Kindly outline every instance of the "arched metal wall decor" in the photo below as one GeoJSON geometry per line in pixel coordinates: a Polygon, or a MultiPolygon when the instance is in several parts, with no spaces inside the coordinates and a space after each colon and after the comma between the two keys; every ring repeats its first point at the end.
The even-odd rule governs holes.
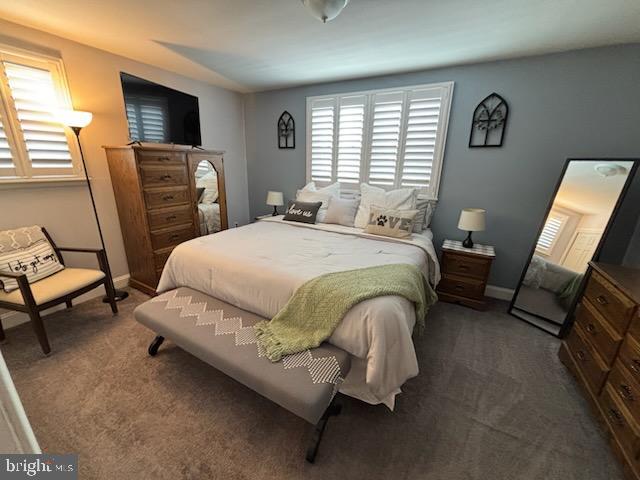
{"type": "Polygon", "coordinates": [[[284,111],[278,120],[277,130],[278,132],[278,147],[281,149],[295,149],[295,121],[289,112],[284,111]]]}
{"type": "Polygon", "coordinates": [[[481,101],[474,111],[469,142],[469,147],[497,147],[502,146],[508,114],[508,104],[501,96],[494,92],[481,101]]]}

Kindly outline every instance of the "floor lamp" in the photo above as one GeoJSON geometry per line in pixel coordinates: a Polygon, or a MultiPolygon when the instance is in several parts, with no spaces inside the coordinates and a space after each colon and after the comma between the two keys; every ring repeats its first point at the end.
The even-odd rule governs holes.
{"type": "MultiPolygon", "coordinates": [[[[101,243],[103,249],[106,253],[106,249],[91,184],[79,136],[82,128],[88,125],[92,119],[92,112],[69,110],[65,110],[58,112],[59,121],[63,124],[71,128],[76,136],[77,141],[84,170],[86,181],[90,196],[101,243]]],[[[106,266],[108,275],[111,280],[116,301],[121,301],[128,297],[128,292],[121,290],[116,290],[113,281],[108,261],[107,259],[106,266]]],[[[104,297],[102,302],[109,303],[108,297],[104,297]]]]}

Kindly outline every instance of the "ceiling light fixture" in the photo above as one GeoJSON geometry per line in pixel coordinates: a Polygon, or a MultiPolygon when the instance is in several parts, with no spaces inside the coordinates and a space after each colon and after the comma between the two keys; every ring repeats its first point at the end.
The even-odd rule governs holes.
{"type": "Polygon", "coordinates": [[[620,165],[613,163],[602,163],[594,166],[595,171],[599,174],[604,177],[608,177],[618,175],[627,175],[627,169],[620,165]]]}
{"type": "Polygon", "coordinates": [[[303,4],[313,15],[324,23],[332,20],[337,17],[346,6],[350,0],[300,0],[303,4]]]}

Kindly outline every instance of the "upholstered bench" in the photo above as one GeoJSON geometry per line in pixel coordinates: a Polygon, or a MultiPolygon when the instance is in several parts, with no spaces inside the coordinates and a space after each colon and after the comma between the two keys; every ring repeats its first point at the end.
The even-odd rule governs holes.
{"type": "Polygon", "coordinates": [[[138,306],[134,313],[136,320],[158,334],[147,350],[153,357],[166,337],[188,352],[310,423],[315,425],[314,435],[306,456],[307,461],[313,463],[329,416],[340,414],[340,406],[333,402],[339,386],[350,369],[350,357],[345,351],[325,343],[316,348],[285,357],[279,362],[273,363],[266,358],[256,339],[253,326],[263,318],[202,293],[185,287],[180,287],[157,296],[138,306]]]}

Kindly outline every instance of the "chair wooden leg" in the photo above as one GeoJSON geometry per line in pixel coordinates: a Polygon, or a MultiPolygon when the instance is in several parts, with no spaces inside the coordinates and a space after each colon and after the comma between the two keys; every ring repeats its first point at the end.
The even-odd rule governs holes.
{"type": "Polygon", "coordinates": [[[72,300],[67,300],[66,303],[66,307],[68,308],[72,308],[73,306],[72,300]]]}
{"type": "Polygon", "coordinates": [[[51,349],[48,340],[46,332],[39,312],[35,310],[31,310],[29,314],[31,321],[32,326],[40,344],[43,352],[46,356],[50,353],[51,349]]]}
{"type": "Polygon", "coordinates": [[[117,304],[115,297],[115,288],[112,282],[111,281],[107,281],[106,283],[105,281],[105,288],[107,293],[107,297],[113,314],[115,315],[118,313],[118,309],[117,304]]]}
{"type": "Polygon", "coordinates": [[[4,329],[3,328],[1,318],[0,320],[0,342],[4,342],[6,338],[5,335],[4,329]]]}

